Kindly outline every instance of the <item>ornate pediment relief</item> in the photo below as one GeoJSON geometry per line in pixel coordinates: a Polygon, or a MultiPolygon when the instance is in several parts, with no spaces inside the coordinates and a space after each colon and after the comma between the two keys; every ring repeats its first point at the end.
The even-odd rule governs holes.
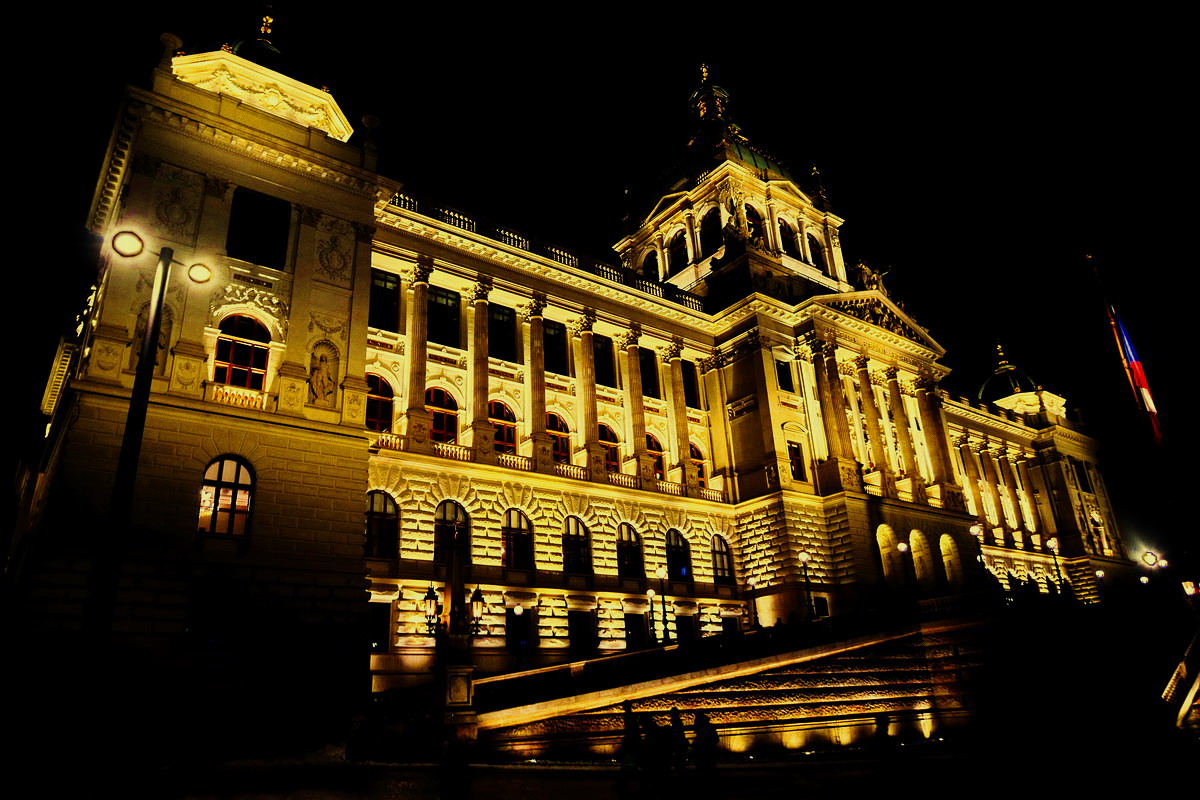
{"type": "Polygon", "coordinates": [[[353,131],[348,119],[330,94],[228,52],[216,51],[176,57],[172,63],[173,74],[180,80],[206,90],[235,98],[246,104],[304,127],[315,128],[340,141],[348,141],[353,131]]]}
{"type": "Polygon", "coordinates": [[[940,351],[942,349],[925,330],[916,324],[912,319],[881,293],[877,291],[867,291],[816,298],[820,305],[888,331],[894,334],[925,345],[940,351]]]}

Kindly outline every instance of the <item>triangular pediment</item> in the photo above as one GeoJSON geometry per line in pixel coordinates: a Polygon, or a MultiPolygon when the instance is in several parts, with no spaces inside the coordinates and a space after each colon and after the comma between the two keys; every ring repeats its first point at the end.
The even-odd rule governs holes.
{"type": "Polygon", "coordinates": [[[945,353],[945,349],[933,339],[931,335],[887,295],[877,290],[863,291],[825,295],[812,298],[811,303],[830,309],[835,312],[861,321],[923,345],[941,355],[945,353]]]}
{"type": "Polygon", "coordinates": [[[237,99],[243,103],[301,126],[321,130],[334,139],[344,142],[349,140],[353,132],[351,124],[332,96],[327,92],[267,68],[227,51],[221,50],[175,57],[172,62],[172,72],[179,80],[205,90],[237,99]]]}

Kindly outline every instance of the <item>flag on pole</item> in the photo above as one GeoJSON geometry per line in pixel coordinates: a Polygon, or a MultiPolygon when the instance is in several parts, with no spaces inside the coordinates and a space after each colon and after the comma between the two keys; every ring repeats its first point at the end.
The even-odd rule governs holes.
{"type": "Polygon", "coordinates": [[[1147,415],[1151,423],[1156,443],[1162,445],[1162,433],[1156,409],[1143,367],[1125,327],[1112,304],[1108,303],[1107,308],[1109,318],[1117,343],[1120,356],[1137,403],[1147,415]]]}

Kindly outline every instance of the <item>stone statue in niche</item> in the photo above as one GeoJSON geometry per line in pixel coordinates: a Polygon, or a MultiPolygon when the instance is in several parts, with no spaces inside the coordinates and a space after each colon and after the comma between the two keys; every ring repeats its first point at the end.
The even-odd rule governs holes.
{"type": "Polygon", "coordinates": [[[319,342],[313,349],[310,356],[310,369],[308,383],[308,404],[328,408],[336,407],[336,389],[339,361],[337,351],[329,342],[319,342]]]}

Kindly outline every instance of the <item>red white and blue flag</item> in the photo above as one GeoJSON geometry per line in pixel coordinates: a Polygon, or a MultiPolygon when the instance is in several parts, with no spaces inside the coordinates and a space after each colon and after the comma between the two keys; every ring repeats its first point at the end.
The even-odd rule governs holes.
{"type": "Polygon", "coordinates": [[[1111,302],[1107,307],[1109,317],[1125,371],[1138,404],[1147,415],[1151,423],[1157,444],[1162,444],[1162,433],[1156,409],[1143,366],[1138,356],[1126,329],[1111,302]]]}

